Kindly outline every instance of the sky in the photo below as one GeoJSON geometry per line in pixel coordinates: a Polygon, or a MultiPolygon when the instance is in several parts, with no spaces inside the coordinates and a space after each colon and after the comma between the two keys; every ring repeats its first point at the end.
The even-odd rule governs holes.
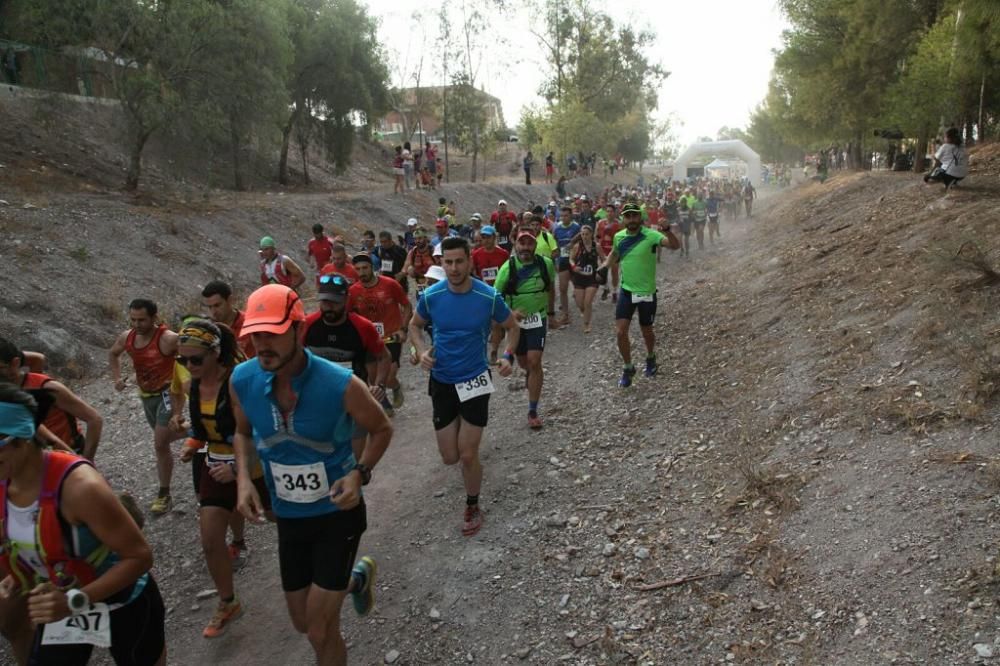
{"type": "MultiPolygon", "coordinates": [[[[647,58],[670,72],[659,93],[658,120],[670,118],[682,149],[702,136],[714,137],[721,126],[745,127],[755,106],[765,97],[773,60],[773,50],[780,45],[780,34],[788,24],[773,0],[591,0],[590,7],[604,10],[618,22],[652,29],[657,35],[656,43],[647,51],[647,58]]],[[[534,18],[524,9],[515,9],[491,22],[498,29],[484,36],[484,55],[479,70],[480,87],[502,100],[507,126],[516,127],[523,108],[532,104],[545,105],[537,92],[549,70],[543,49],[533,46],[534,37],[530,33],[534,18]]],[[[412,17],[414,5],[396,0],[360,0],[367,3],[371,14],[380,20],[380,39],[387,46],[393,85],[414,85],[412,76],[422,51],[426,56],[420,85],[438,85],[442,82],[439,67],[433,63],[438,22],[433,9],[426,10],[423,25],[412,17]]],[[[520,3],[508,1],[508,5],[518,7],[520,3]]]]}

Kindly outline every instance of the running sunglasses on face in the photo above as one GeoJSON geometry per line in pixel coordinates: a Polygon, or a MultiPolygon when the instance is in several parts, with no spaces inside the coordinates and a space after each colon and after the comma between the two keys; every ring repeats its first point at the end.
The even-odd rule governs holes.
{"type": "Polygon", "coordinates": [[[178,354],[175,361],[186,368],[189,363],[193,366],[199,367],[203,365],[207,354],[192,356],[185,356],[178,354]]]}

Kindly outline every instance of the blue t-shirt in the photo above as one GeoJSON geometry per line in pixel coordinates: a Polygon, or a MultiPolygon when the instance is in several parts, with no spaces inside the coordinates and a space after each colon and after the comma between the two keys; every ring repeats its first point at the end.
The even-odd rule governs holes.
{"type": "Polygon", "coordinates": [[[453,384],[469,380],[485,372],[487,368],[486,345],[490,334],[492,322],[503,323],[510,317],[511,312],[500,294],[483,282],[473,279],[471,289],[464,293],[456,293],[450,290],[447,281],[442,281],[424,290],[418,301],[416,312],[424,320],[433,324],[435,364],[431,371],[431,375],[437,382],[453,384]]]}
{"type": "Polygon", "coordinates": [[[708,215],[714,216],[718,214],[719,210],[719,206],[721,199],[714,197],[709,197],[706,201],[706,207],[708,215]]]}
{"type": "Polygon", "coordinates": [[[552,234],[555,236],[557,243],[561,251],[561,255],[565,252],[567,257],[569,252],[561,248],[567,248],[572,240],[581,230],[581,225],[576,222],[571,222],[568,226],[564,225],[561,222],[553,226],[552,234]]]}

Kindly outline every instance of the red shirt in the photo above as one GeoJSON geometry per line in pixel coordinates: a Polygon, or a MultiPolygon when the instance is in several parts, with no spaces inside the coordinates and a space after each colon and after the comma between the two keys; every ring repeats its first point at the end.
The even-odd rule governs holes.
{"type": "Polygon", "coordinates": [[[601,220],[597,226],[597,234],[601,248],[605,255],[609,254],[612,250],[614,235],[623,228],[617,220],[613,223],[606,220],[601,220]]]}
{"type": "Polygon", "coordinates": [[[336,266],[332,263],[328,263],[320,270],[320,275],[327,275],[334,274],[343,276],[346,279],[352,284],[358,282],[359,277],[352,263],[346,262],[343,266],[339,267],[336,266]]]}
{"type": "Polygon", "coordinates": [[[495,211],[491,214],[490,223],[496,229],[498,237],[497,242],[502,243],[512,242],[510,235],[513,228],[517,223],[517,215],[510,211],[505,212],[501,217],[500,211],[495,211]]]}
{"type": "Polygon", "coordinates": [[[401,308],[410,305],[407,294],[396,280],[383,276],[376,276],[377,280],[374,286],[368,287],[360,282],[356,282],[349,287],[350,308],[376,325],[377,330],[380,326],[383,337],[391,335],[402,328],[402,315],[401,308]]]}
{"type": "Polygon", "coordinates": [[[661,211],[657,208],[648,208],[647,213],[648,219],[646,223],[647,227],[656,227],[660,225],[663,216],[661,211]]]}
{"type": "Polygon", "coordinates": [[[509,258],[510,254],[505,250],[497,246],[492,251],[488,250],[484,247],[477,247],[471,254],[475,275],[491,286],[494,284],[498,270],[509,258]]]}
{"type": "Polygon", "coordinates": [[[236,315],[233,321],[229,326],[235,335],[237,339],[239,347],[247,359],[254,358],[256,353],[252,340],[250,336],[240,339],[240,333],[245,321],[245,314],[237,309],[236,315]]]}
{"type": "Polygon", "coordinates": [[[318,239],[314,238],[309,241],[307,247],[307,255],[313,257],[316,263],[317,270],[320,270],[329,262],[332,255],[333,247],[333,243],[331,239],[324,235],[322,239],[318,239]]]}

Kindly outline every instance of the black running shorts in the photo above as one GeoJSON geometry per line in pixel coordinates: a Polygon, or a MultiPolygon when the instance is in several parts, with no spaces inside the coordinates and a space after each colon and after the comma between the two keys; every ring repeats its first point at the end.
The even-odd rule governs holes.
{"type": "Polygon", "coordinates": [[[432,376],[429,380],[429,387],[428,392],[432,400],[434,430],[441,430],[453,423],[458,417],[471,425],[479,427],[486,427],[488,421],[489,407],[489,394],[478,396],[461,403],[454,385],[436,381],[432,376]]]}
{"type": "Polygon", "coordinates": [[[363,500],[356,508],[346,511],[337,511],[319,516],[303,518],[277,518],[279,561],[280,572],[283,590],[287,592],[298,591],[313,585],[329,591],[342,591],[347,589],[357,553],[361,536],[367,528],[365,504],[363,500]]]}

